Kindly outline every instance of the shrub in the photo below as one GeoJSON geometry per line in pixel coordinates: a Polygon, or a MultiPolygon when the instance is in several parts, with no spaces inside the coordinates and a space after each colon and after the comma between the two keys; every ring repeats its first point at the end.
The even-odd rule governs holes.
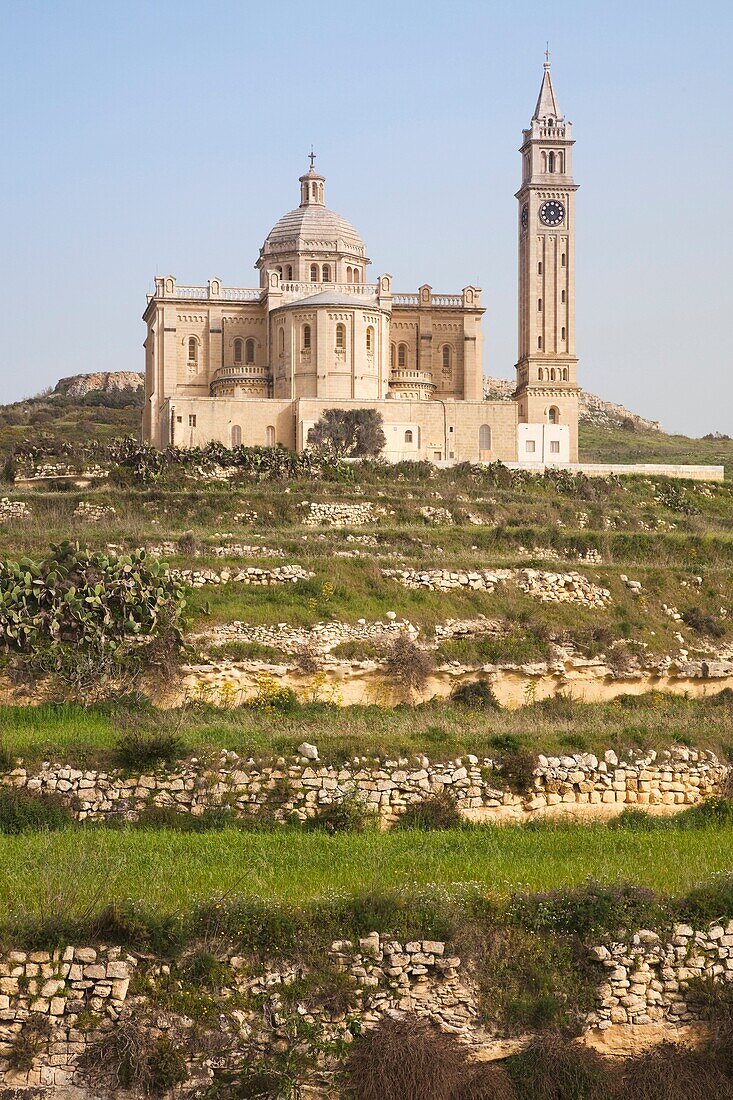
{"type": "Polygon", "coordinates": [[[211,991],[215,991],[225,984],[230,975],[230,969],[216,955],[204,948],[198,948],[179,962],[179,970],[186,982],[198,987],[211,991]]]}
{"type": "Polygon", "coordinates": [[[190,556],[194,555],[198,548],[198,543],[192,531],[188,530],[177,540],[177,548],[180,554],[190,556]]]}
{"type": "Polygon", "coordinates": [[[97,1080],[105,1081],[116,1087],[136,1090],[145,1095],[161,1095],[189,1079],[184,1052],[167,1037],[155,1037],[146,1021],[136,1019],[120,1023],[95,1044],[90,1046],[79,1061],[79,1066],[97,1080]]]}
{"type": "Polygon", "coordinates": [[[400,634],[386,650],[385,669],[388,676],[408,698],[422,690],[434,668],[434,660],[432,654],[418,645],[405,634],[400,634]]]}
{"type": "Polygon", "coordinates": [[[10,1042],[10,1048],[6,1056],[10,1068],[19,1072],[27,1072],[31,1070],[35,1059],[48,1041],[50,1034],[50,1022],[48,1018],[34,1013],[27,1019],[19,1032],[14,1035],[10,1042]]]}
{"type": "Polygon", "coordinates": [[[400,1019],[386,1018],[352,1045],[346,1064],[348,1094],[355,1100],[453,1100],[466,1084],[468,1075],[465,1053],[455,1038],[441,1032],[434,1024],[413,1015],[408,1015],[400,1019]]]}
{"type": "Polygon", "coordinates": [[[332,834],[344,832],[362,832],[375,817],[362,799],[355,795],[347,795],[328,804],[320,804],[317,808],[315,814],[304,821],[303,828],[309,831],[322,831],[332,834]]]}
{"type": "Polygon", "coordinates": [[[637,808],[627,808],[608,822],[608,827],[612,829],[620,829],[632,831],[653,831],[665,823],[660,817],[654,816],[648,812],[637,808]]]}
{"type": "Polygon", "coordinates": [[[517,1093],[505,1066],[482,1062],[478,1062],[469,1066],[466,1082],[456,1095],[456,1100],[517,1100],[517,1093]]]}
{"type": "Polygon", "coordinates": [[[286,714],[294,712],[299,705],[294,689],[281,686],[274,677],[262,676],[257,679],[257,693],[242,704],[245,707],[272,713],[281,713],[286,714]]]}
{"type": "Polygon", "coordinates": [[[579,938],[554,932],[539,933],[518,928],[496,928],[488,931],[478,955],[476,972],[482,1016],[509,1034],[526,1031],[560,1030],[574,1034],[578,1032],[584,1015],[593,1007],[599,976],[579,938]]]}
{"type": "Polygon", "coordinates": [[[55,830],[66,827],[74,822],[74,817],[70,808],[57,796],[39,794],[22,789],[16,789],[2,786],[0,790],[0,834],[17,834],[30,831],[55,830]]]}
{"type": "Polygon", "coordinates": [[[463,819],[457,807],[456,798],[452,792],[444,788],[417,802],[412,804],[397,818],[396,827],[404,829],[439,830],[460,827],[463,823],[463,819]]]}
{"type": "Polygon", "coordinates": [[[725,1074],[709,1049],[693,1050],[685,1049],[669,1044],[664,1044],[643,1055],[633,1059],[622,1071],[617,1094],[619,1100],[733,1100],[733,1082],[725,1074]]]}
{"type": "Polygon", "coordinates": [[[721,797],[711,797],[699,803],[691,806],[675,815],[674,824],[680,828],[729,827],[733,822],[733,800],[721,797]]]}
{"type": "Polygon", "coordinates": [[[613,1096],[610,1075],[600,1055],[587,1048],[571,1044],[557,1036],[549,1036],[535,1041],[524,1051],[509,1060],[508,1069],[515,1086],[519,1100],[607,1100],[613,1096]]]}
{"type": "Polygon", "coordinates": [[[718,638],[722,637],[725,633],[725,626],[721,623],[712,615],[705,613],[700,607],[692,607],[683,611],[681,616],[684,623],[692,629],[699,633],[713,637],[718,638]]]}
{"type": "Polygon", "coordinates": [[[172,765],[183,756],[183,743],[176,733],[162,731],[145,732],[136,730],[131,730],[117,737],[115,752],[116,758],[121,766],[131,771],[143,771],[163,765],[172,765]]]}
{"type": "Polygon", "coordinates": [[[455,686],[451,693],[451,700],[456,704],[472,710],[498,710],[500,706],[490,685],[484,680],[476,680],[455,686]]]}
{"type": "Polygon", "coordinates": [[[509,789],[518,794],[526,794],[531,790],[534,784],[534,772],[536,765],[535,757],[530,753],[522,750],[502,755],[500,776],[504,781],[509,789]]]}

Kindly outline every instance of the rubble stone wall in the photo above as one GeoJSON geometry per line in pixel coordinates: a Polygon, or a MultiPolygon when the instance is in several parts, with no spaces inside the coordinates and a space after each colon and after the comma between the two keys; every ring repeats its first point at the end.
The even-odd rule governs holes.
{"type": "MultiPolygon", "coordinates": [[[[627,806],[673,811],[698,802],[718,792],[729,771],[713,754],[676,746],[658,756],[654,751],[627,762],[609,750],[602,761],[589,752],[560,757],[539,756],[532,790],[524,794],[513,793],[502,781],[501,765],[494,760],[471,755],[441,764],[423,757],[382,762],[358,758],[340,766],[301,759],[264,764],[223,751],[218,769],[204,768],[193,761],[171,772],[132,776],[112,771],[82,770],[50,762],[35,772],[21,766],[2,777],[2,783],[35,792],[62,796],[80,820],[135,818],[150,804],[200,815],[209,807],[227,805],[237,817],[267,810],[283,820],[293,814],[303,819],[314,815],[319,808],[355,794],[388,824],[410,806],[443,789],[451,790],[463,815],[476,820],[523,818],[526,814],[570,811],[611,813],[627,806]]],[[[303,752],[318,755],[314,746],[303,746],[303,752]]]]}
{"type": "MultiPolygon", "coordinates": [[[[475,972],[441,941],[419,940],[403,943],[375,931],[357,941],[335,941],[328,952],[328,966],[347,978],[348,1000],[327,1002],[307,995],[308,968],[285,960],[269,965],[229,952],[221,959],[222,975],[221,1004],[234,1006],[208,1020],[206,1042],[186,1017],[161,1007],[155,991],[171,971],[167,963],[115,947],[72,946],[54,951],[5,950],[0,958],[0,1097],[49,1096],[83,1100],[114,1094],[102,1078],[113,1066],[92,1070],[84,1057],[118,1027],[128,1027],[173,1044],[185,1057],[188,1077],[179,1094],[201,1094],[217,1067],[240,1066],[254,1050],[280,1050],[289,1033],[288,1018],[296,1015],[321,1045],[350,1040],[354,1024],[368,1030],[385,1016],[410,1012],[431,1019],[481,1057],[500,1057],[512,1052],[505,1039],[481,1017],[476,995],[475,972]],[[30,1036],[31,1065],[18,1068],[17,1049],[30,1036]],[[301,997],[286,988],[299,985],[305,991],[301,997]]],[[[621,1025],[638,1033],[637,1043],[645,1042],[644,1029],[666,1024],[662,1037],[668,1039],[704,1018],[694,979],[733,982],[733,921],[718,921],[701,930],[679,924],[664,938],[652,930],[640,930],[623,943],[597,944],[588,949],[598,968],[596,1006],[584,1020],[586,1036],[621,1025]]],[[[512,1045],[516,1049],[528,1038],[520,1036],[512,1045]]]]}

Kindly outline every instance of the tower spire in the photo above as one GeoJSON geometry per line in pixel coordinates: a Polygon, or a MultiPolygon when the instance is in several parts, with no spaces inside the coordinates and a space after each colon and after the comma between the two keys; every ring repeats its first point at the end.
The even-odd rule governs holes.
{"type": "Polygon", "coordinates": [[[533,120],[537,120],[551,118],[555,119],[562,117],[555,94],[550,71],[551,66],[550,62],[549,41],[545,53],[545,61],[543,67],[543,77],[537,102],[533,116],[533,120]]]}

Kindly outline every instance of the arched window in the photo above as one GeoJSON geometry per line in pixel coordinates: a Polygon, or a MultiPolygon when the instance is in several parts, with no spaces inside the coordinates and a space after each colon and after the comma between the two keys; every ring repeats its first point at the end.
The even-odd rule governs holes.
{"type": "Polygon", "coordinates": [[[330,265],[324,264],[322,268],[322,281],[325,283],[331,281],[331,272],[330,265]]]}
{"type": "Polygon", "coordinates": [[[403,368],[407,366],[407,346],[404,344],[400,344],[398,347],[398,367],[403,368]]]}
{"type": "Polygon", "coordinates": [[[281,279],[283,271],[282,266],[277,266],[275,270],[277,271],[277,272],[281,279]]]}
{"type": "Polygon", "coordinates": [[[353,272],[353,283],[357,284],[360,283],[360,270],[354,267],[353,272]]]}
{"type": "Polygon", "coordinates": [[[548,173],[554,173],[555,167],[555,154],[551,151],[548,156],[548,173]]]}
{"type": "Polygon", "coordinates": [[[556,169],[558,173],[563,173],[564,169],[563,162],[563,153],[559,151],[556,155],[556,169]]]}
{"type": "Polygon", "coordinates": [[[312,197],[315,199],[316,198],[317,198],[318,191],[317,193],[317,187],[316,183],[312,183],[311,188],[312,197]]]}
{"type": "Polygon", "coordinates": [[[366,349],[369,353],[373,352],[374,346],[374,330],[372,326],[368,326],[366,330],[366,349]]]}
{"type": "Polygon", "coordinates": [[[556,378],[556,371],[553,367],[550,371],[550,380],[555,382],[556,378]]]}
{"type": "Polygon", "coordinates": [[[561,329],[561,339],[564,340],[566,339],[566,329],[564,325],[561,329]]]}
{"type": "Polygon", "coordinates": [[[353,280],[353,272],[351,266],[347,266],[346,273],[346,280],[348,284],[351,284],[353,280]]]}
{"type": "Polygon", "coordinates": [[[537,305],[538,311],[540,311],[541,312],[543,307],[542,302],[542,298],[539,298],[538,301],[538,307],[537,305]]]}
{"type": "Polygon", "coordinates": [[[318,282],[319,278],[319,270],[318,265],[314,263],[310,267],[310,282],[318,282]]]}
{"type": "Polygon", "coordinates": [[[411,444],[413,441],[413,432],[410,430],[406,430],[404,434],[404,442],[407,444],[411,444]]]}
{"type": "Polygon", "coordinates": [[[390,347],[390,366],[393,371],[395,367],[396,355],[396,350],[395,345],[393,342],[390,347]]]}
{"type": "Polygon", "coordinates": [[[337,349],[345,349],[345,325],[341,323],[336,324],[335,341],[335,345],[337,349]]]}
{"type": "Polygon", "coordinates": [[[304,349],[311,349],[311,327],[308,323],[303,326],[302,341],[302,345],[304,349]]]}
{"type": "Polygon", "coordinates": [[[451,364],[451,349],[449,345],[444,345],[442,349],[442,363],[443,369],[450,370],[451,364]]]}
{"type": "Polygon", "coordinates": [[[561,302],[564,303],[566,302],[566,292],[564,288],[561,292],[561,302]]]}
{"type": "Polygon", "coordinates": [[[555,425],[559,423],[559,410],[555,407],[551,407],[548,411],[548,423],[555,425]]]}
{"type": "Polygon", "coordinates": [[[480,425],[479,434],[479,452],[486,452],[491,450],[491,427],[487,424],[480,425]]]}
{"type": "Polygon", "coordinates": [[[568,381],[568,368],[563,368],[562,375],[562,380],[564,381],[568,381]]]}
{"type": "Polygon", "coordinates": [[[538,261],[538,275],[542,275],[543,270],[543,266],[542,261],[538,261]]]}
{"type": "Polygon", "coordinates": [[[242,430],[240,425],[236,424],[232,425],[231,434],[231,446],[234,447],[240,446],[242,441],[242,430]]]}
{"type": "Polygon", "coordinates": [[[255,360],[255,341],[252,339],[247,339],[245,347],[245,362],[248,364],[254,364],[255,360]]]}
{"type": "Polygon", "coordinates": [[[288,281],[292,281],[293,277],[293,270],[292,265],[288,265],[286,269],[286,276],[288,281]]]}
{"type": "Polygon", "coordinates": [[[541,152],[542,164],[542,171],[546,173],[547,167],[547,155],[545,151],[541,152]]]}
{"type": "Polygon", "coordinates": [[[563,252],[561,255],[561,265],[563,268],[566,267],[566,253],[563,252]]]}
{"type": "Polygon", "coordinates": [[[275,426],[266,426],[266,440],[265,445],[269,447],[275,447],[275,426]]]}
{"type": "Polygon", "coordinates": [[[197,363],[198,355],[198,343],[195,337],[191,336],[188,340],[188,359],[189,363],[197,363]]]}
{"type": "Polygon", "coordinates": [[[538,350],[542,350],[543,343],[542,336],[538,336],[538,350]]]}
{"type": "Polygon", "coordinates": [[[238,338],[234,340],[234,364],[242,364],[243,348],[243,343],[242,339],[238,338]]]}
{"type": "Polygon", "coordinates": [[[285,345],[285,337],[284,328],[280,326],[278,334],[278,350],[281,355],[284,353],[285,345]]]}

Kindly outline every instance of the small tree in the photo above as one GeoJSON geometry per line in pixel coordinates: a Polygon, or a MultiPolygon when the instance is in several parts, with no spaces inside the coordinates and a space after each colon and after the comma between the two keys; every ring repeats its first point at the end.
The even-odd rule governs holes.
{"type": "Polygon", "coordinates": [[[382,429],[382,414],[373,409],[358,409],[348,410],[334,408],[326,409],[317,423],[309,430],[308,437],[309,444],[331,451],[339,457],[377,457],[386,446],[386,438],[382,429]]]}

